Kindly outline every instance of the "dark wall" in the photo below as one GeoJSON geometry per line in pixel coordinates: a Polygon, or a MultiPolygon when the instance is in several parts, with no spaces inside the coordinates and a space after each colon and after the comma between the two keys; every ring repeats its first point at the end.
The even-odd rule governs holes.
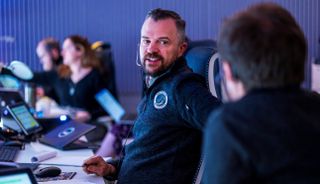
{"type": "MultiPolygon", "coordinates": [[[[223,18],[260,0],[189,0],[183,1],[177,0],[67,0],[0,0],[0,61],[7,63],[15,59],[21,60],[26,63],[32,68],[36,70],[40,70],[39,62],[35,54],[35,48],[38,41],[47,36],[52,36],[58,39],[62,42],[65,37],[71,34],[78,34],[86,36],[91,42],[99,40],[111,42],[113,49],[116,63],[117,81],[120,93],[139,93],[141,85],[139,68],[135,64],[135,60],[141,25],[147,12],[151,9],[158,7],[175,10],[187,21],[187,33],[191,39],[204,39],[209,38],[216,39],[219,31],[219,27],[223,18]]],[[[320,50],[317,43],[320,33],[320,0],[276,0],[276,2],[284,6],[294,15],[304,31],[308,41],[309,51],[308,62],[314,56],[319,56],[320,50]]],[[[306,81],[308,87],[310,80],[308,74],[306,81]]],[[[308,65],[308,73],[310,70],[308,65]]]]}

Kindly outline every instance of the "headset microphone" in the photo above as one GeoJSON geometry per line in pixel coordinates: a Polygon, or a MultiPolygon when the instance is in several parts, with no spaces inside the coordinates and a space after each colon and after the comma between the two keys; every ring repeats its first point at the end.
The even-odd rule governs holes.
{"type": "Polygon", "coordinates": [[[141,64],[139,53],[140,54],[139,52],[140,44],[137,44],[137,48],[136,57],[136,65],[139,67],[143,66],[141,64]]]}

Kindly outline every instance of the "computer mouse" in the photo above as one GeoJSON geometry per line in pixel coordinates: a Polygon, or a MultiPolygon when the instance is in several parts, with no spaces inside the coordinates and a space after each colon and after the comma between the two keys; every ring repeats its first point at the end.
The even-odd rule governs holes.
{"type": "Polygon", "coordinates": [[[20,141],[16,140],[8,140],[10,141],[6,141],[2,144],[6,146],[11,146],[20,147],[20,149],[23,145],[24,144],[20,141]]]}
{"type": "Polygon", "coordinates": [[[38,169],[34,171],[35,176],[36,176],[40,178],[49,177],[54,177],[60,175],[61,171],[61,169],[57,167],[53,166],[48,166],[50,167],[46,167],[38,169]]]}

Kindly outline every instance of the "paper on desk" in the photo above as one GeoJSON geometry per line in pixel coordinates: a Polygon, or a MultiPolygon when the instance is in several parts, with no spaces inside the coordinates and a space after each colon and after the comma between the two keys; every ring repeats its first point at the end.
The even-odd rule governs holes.
{"type": "Polygon", "coordinates": [[[31,158],[31,162],[41,162],[52,158],[57,156],[57,152],[55,151],[43,151],[39,153],[38,153],[34,156],[31,158]]]}
{"type": "Polygon", "coordinates": [[[60,180],[52,181],[40,182],[38,183],[53,184],[59,184],[63,183],[64,184],[76,184],[74,183],[79,184],[94,184],[94,183],[87,181],[80,180],[76,180],[72,179],[73,180],[60,180]]]}
{"type": "Polygon", "coordinates": [[[84,161],[85,160],[89,158],[90,157],[80,156],[59,156],[59,155],[55,157],[48,160],[46,160],[40,163],[50,164],[54,164],[70,166],[82,166],[84,161]]]}

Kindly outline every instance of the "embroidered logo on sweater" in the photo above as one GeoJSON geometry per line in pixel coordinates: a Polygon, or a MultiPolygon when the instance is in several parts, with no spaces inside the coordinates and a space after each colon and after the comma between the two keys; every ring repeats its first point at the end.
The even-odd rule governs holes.
{"type": "Polygon", "coordinates": [[[161,91],[157,92],[154,98],[153,104],[154,102],[154,107],[157,109],[162,109],[167,105],[168,101],[168,96],[166,92],[164,91],[161,91]]]}

